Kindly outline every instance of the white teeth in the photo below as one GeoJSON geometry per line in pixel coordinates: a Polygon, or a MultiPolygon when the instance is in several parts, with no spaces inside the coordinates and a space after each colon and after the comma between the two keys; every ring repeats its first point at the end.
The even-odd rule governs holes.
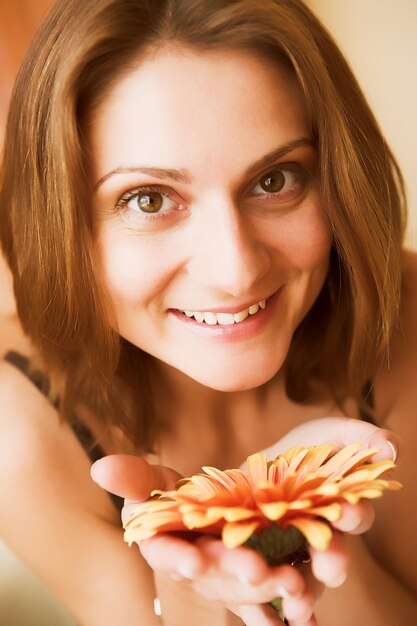
{"type": "Polygon", "coordinates": [[[211,312],[207,312],[205,313],[204,314],[204,320],[207,324],[212,325],[216,325],[217,323],[217,315],[211,312]]]}
{"type": "Polygon", "coordinates": [[[217,322],[222,325],[229,325],[234,324],[235,320],[234,321],[234,316],[233,314],[223,313],[219,313],[215,316],[217,317],[217,322]]]}
{"type": "Polygon", "coordinates": [[[201,312],[196,312],[193,314],[196,320],[196,321],[200,323],[204,321],[205,314],[201,312]]]}
{"type": "Polygon", "coordinates": [[[204,322],[209,325],[230,325],[244,321],[249,315],[255,315],[260,309],[263,310],[266,306],[266,299],[252,305],[248,308],[241,311],[235,314],[227,313],[219,313],[195,311],[195,312],[188,310],[182,312],[189,318],[194,317],[197,322],[200,323],[204,322]]]}
{"type": "Polygon", "coordinates": [[[242,311],[237,313],[238,314],[234,314],[234,319],[236,323],[238,323],[244,321],[249,315],[249,311],[250,310],[246,309],[242,311]]]}

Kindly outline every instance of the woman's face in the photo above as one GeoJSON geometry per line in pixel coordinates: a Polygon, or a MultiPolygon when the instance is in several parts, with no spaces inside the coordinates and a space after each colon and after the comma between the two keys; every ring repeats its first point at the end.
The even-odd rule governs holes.
{"type": "Polygon", "coordinates": [[[119,333],[136,346],[205,385],[223,391],[251,389],[274,377],[286,359],[293,333],[317,297],[326,277],[331,240],[330,230],[320,206],[316,173],[316,154],[300,88],[288,70],[268,64],[245,52],[236,51],[200,53],[179,48],[162,50],[119,81],[94,114],[90,128],[95,188],[93,203],[101,272],[116,312],[119,333]]]}

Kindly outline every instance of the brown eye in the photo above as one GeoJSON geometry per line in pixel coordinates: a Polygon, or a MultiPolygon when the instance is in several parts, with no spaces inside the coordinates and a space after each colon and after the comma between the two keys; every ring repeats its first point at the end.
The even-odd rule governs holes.
{"type": "Polygon", "coordinates": [[[275,170],[262,177],[259,182],[262,189],[267,192],[274,193],[281,191],[285,185],[286,180],[283,172],[279,170],[275,170]]]}
{"type": "Polygon", "coordinates": [[[148,192],[137,195],[137,205],[140,210],[146,213],[157,213],[161,208],[163,203],[163,199],[162,195],[158,192],[148,192]]]}

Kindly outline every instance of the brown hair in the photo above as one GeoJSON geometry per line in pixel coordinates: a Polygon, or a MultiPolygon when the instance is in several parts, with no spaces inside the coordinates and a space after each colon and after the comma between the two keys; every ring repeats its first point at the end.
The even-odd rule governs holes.
{"type": "Polygon", "coordinates": [[[55,392],[59,392],[61,411],[66,416],[77,403],[86,402],[108,423],[117,422],[142,450],[151,450],[155,432],[148,374],[152,358],[120,339],[111,327],[105,292],[94,270],[96,264],[93,227],[89,208],[91,193],[88,158],[82,131],[84,119],[117,79],[151,49],[169,41],[201,49],[241,48],[291,65],[304,92],[318,149],[323,208],[327,213],[335,237],[327,283],[295,334],[287,360],[287,390],[290,397],[299,402],[312,400],[314,378],[325,383],[340,404],[349,396],[360,400],[361,389],[387,355],[391,333],[398,319],[401,283],[400,252],[404,227],[405,203],[401,173],[350,70],[328,32],[299,0],[64,0],[55,4],[33,43],[20,72],[13,95],[5,141],[0,202],[2,243],[14,276],[17,307],[24,327],[49,365],[55,392]]]}

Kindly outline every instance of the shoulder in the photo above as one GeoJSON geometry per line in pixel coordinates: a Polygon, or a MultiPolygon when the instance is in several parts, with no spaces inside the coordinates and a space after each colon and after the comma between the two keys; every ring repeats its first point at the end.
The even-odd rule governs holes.
{"type": "Polygon", "coordinates": [[[115,623],[139,623],[143,619],[148,624],[156,624],[156,619],[151,610],[153,589],[148,570],[138,552],[131,550],[122,540],[119,516],[109,497],[90,478],[90,460],[69,426],[61,420],[53,405],[41,393],[16,367],[0,360],[0,476],[8,478],[0,481],[0,535],[9,546],[47,585],[71,610],[80,622],[98,626],[109,626],[115,623]],[[110,583],[113,594],[103,593],[110,583]],[[120,577],[120,571],[125,571],[126,577],[120,577]]]}
{"type": "MultiPolygon", "coordinates": [[[[8,476],[10,480],[3,482],[0,492],[0,497],[5,498],[11,503],[25,497],[32,501],[35,495],[40,506],[59,488],[62,494],[78,491],[81,496],[82,491],[90,492],[90,461],[71,429],[60,417],[52,404],[19,369],[4,360],[0,360],[0,474],[8,476]],[[70,474],[71,482],[67,479],[70,474]]],[[[107,498],[104,493],[91,493],[91,507],[98,500],[100,508],[106,505],[107,498]]]]}
{"type": "Polygon", "coordinates": [[[32,381],[16,366],[4,360],[0,360],[0,452],[8,448],[12,457],[15,446],[19,452],[28,451],[40,445],[44,452],[48,448],[46,433],[59,430],[59,420],[56,410],[46,397],[40,392],[32,381]]]}
{"type": "MultiPolygon", "coordinates": [[[[376,378],[375,383],[376,409],[383,421],[392,420],[394,415],[407,407],[407,413],[410,411],[417,412],[417,387],[416,383],[417,361],[417,253],[408,251],[403,255],[403,264],[401,313],[399,323],[393,334],[390,350],[389,357],[376,378]]],[[[415,421],[417,429],[417,415],[415,415],[415,421]]]]}
{"type": "Polygon", "coordinates": [[[376,557],[391,572],[410,589],[416,591],[415,568],[415,561],[417,553],[417,537],[415,530],[417,523],[417,501],[414,494],[417,471],[417,458],[415,454],[415,443],[417,439],[417,386],[416,382],[417,368],[417,253],[405,252],[403,262],[403,298],[400,324],[394,333],[389,360],[376,378],[375,387],[376,413],[381,425],[393,432],[399,445],[399,456],[394,477],[404,485],[403,491],[388,495],[375,503],[377,514],[374,526],[368,534],[368,539],[376,557]],[[395,507],[396,515],[392,515],[392,507],[395,507]],[[390,536],[390,542],[386,541],[386,536],[390,536]]]}
{"type": "Polygon", "coordinates": [[[2,359],[0,361],[0,433],[4,436],[7,432],[12,434],[22,426],[22,421],[27,423],[27,427],[35,425],[31,418],[40,410],[46,410],[51,413],[52,408],[46,399],[24,373],[14,365],[2,359]]]}

